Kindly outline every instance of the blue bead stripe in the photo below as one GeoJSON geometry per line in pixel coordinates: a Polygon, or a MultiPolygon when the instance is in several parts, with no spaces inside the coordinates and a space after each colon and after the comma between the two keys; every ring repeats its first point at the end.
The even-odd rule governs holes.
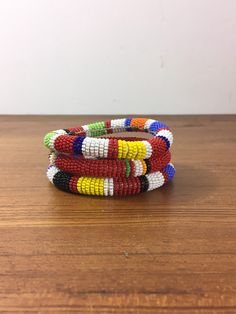
{"type": "Polygon", "coordinates": [[[167,125],[159,121],[156,121],[152,123],[149,127],[149,131],[152,133],[157,133],[159,129],[163,128],[167,128],[167,125]]]}
{"type": "Polygon", "coordinates": [[[171,181],[173,178],[175,174],[175,169],[172,165],[168,164],[164,169],[164,170],[168,175],[168,181],[171,181]]]}
{"type": "Polygon", "coordinates": [[[73,144],[73,151],[75,155],[83,154],[82,153],[82,144],[85,138],[85,136],[78,136],[75,140],[73,144]]]}
{"type": "Polygon", "coordinates": [[[127,130],[125,131],[131,131],[131,127],[130,129],[129,127],[132,120],[131,118],[127,118],[125,121],[125,126],[129,128],[124,128],[127,130]]]}

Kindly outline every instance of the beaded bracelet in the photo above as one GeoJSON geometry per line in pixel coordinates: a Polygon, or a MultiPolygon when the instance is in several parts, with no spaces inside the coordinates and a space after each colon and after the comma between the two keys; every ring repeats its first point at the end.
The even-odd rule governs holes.
{"type": "Polygon", "coordinates": [[[48,167],[47,176],[50,182],[60,189],[68,192],[91,195],[104,196],[123,196],[135,194],[142,192],[150,191],[159,187],[171,180],[175,174],[175,170],[173,165],[169,163],[165,168],[160,171],[137,177],[122,178],[122,177],[109,178],[76,176],[72,174],[61,171],[56,167],[52,165],[48,167]]]}
{"type": "Polygon", "coordinates": [[[73,174],[81,176],[100,177],[128,177],[132,176],[136,177],[161,170],[169,163],[171,159],[171,155],[169,151],[167,152],[157,158],[153,158],[140,160],[118,159],[86,159],[82,157],[75,158],[75,157],[62,154],[58,154],[52,153],[50,156],[51,164],[53,164],[59,169],[65,172],[73,173],[73,174]]]}
{"type": "Polygon", "coordinates": [[[44,145],[51,150],[50,159],[50,165],[47,172],[48,179],[59,188],[65,191],[82,194],[110,196],[111,195],[128,195],[156,189],[173,178],[175,171],[174,167],[170,162],[171,156],[169,150],[173,142],[173,136],[167,125],[159,121],[143,118],[129,118],[125,119],[117,119],[103,122],[99,122],[68,129],[62,129],[50,132],[44,138],[44,145]],[[127,131],[138,131],[147,132],[154,136],[151,139],[106,137],[107,134],[125,132],[127,131]]]}

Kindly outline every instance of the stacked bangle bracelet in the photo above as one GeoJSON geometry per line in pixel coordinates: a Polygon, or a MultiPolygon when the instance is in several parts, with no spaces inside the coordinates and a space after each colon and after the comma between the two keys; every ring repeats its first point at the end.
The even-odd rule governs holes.
{"type": "Polygon", "coordinates": [[[115,195],[122,196],[136,194],[156,189],[172,179],[175,173],[174,166],[170,163],[171,157],[170,148],[173,142],[173,136],[169,128],[164,123],[152,119],[140,118],[126,118],[122,119],[116,119],[103,122],[98,122],[73,128],[56,130],[49,133],[44,137],[44,144],[50,151],[49,159],[50,163],[47,172],[47,176],[50,182],[60,189],[68,192],[91,195],[106,196],[111,196],[115,195]],[[113,133],[127,132],[128,131],[139,131],[151,133],[152,138],[148,139],[133,137],[111,137],[106,135],[113,133]]]}

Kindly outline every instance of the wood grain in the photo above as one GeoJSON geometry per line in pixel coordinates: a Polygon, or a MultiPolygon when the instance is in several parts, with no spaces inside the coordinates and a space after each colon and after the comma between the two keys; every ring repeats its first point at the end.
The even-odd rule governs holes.
{"type": "Polygon", "coordinates": [[[0,150],[1,154],[0,179],[0,312],[43,313],[73,312],[82,313],[236,313],[236,144],[236,116],[163,116],[158,118],[171,126],[175,136],[175,142],[173,150],[173,161],[177,170],[176,177],[172,183],[158,190],[125,198],[102,198],[72,195],[59,191],[48,182],[45,176],[45,170],[48,164],[47,151],[42,144],[42,136],[50,130],[82,124],[92,121],[108,119],[102,116],[0,116],[0,150]]]}

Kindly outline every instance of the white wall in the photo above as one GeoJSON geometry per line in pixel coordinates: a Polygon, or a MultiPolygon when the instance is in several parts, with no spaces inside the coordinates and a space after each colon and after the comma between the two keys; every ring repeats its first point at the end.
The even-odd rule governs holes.
{"type": "Polygon", "coordinates": [[[78,0],[0,0],[0,113],[64,114],[145,113],[236,113],[235,97],[236,67],[236,0],[78,0]]]}

